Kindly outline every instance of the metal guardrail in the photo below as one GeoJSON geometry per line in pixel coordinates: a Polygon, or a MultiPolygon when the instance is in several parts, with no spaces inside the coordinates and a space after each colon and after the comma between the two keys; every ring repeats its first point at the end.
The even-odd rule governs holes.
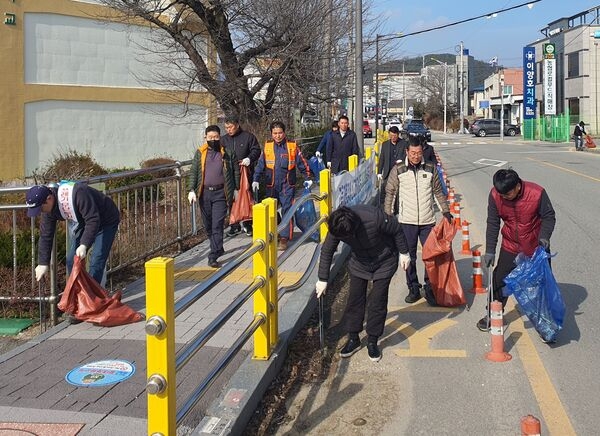
{"type": "Polygon", "coordinates": [[[329,170],[323,170],[320,175],[322,195],[308,194],[298,199],[281,221],[289,220],[299,208],[308,201],[320,201],[320,218],[277,258],[277,236],[280,229],[285,228],[284,224],[276,226],[277,201],[269,198],[253,207],[253,244],[242,253],[174,303],[174,270],[171,260],[155,259],[147,263],[147,321],[146,325],[148,357],[147,361],[148,423],[148,434],[174,435],[177,427],[191,411],[208,389],[250,338],[254,337],[254,359],[268,360],[278,341],[278,301],[285,293],[298,288],[307,280],[316,264],[320,245],[316,249],[306,271],[297,283],[278,290],[278,268],[303,242],[320,229],[322,240],[326,234],[325,222],[331,208],[331,183],[329,170]],[[173,353],[175,337],[175,319],[233,271],[247,261],[251,256],[253,260],[254,280],[201,332],[189,341],[177,354],[173,353]],[[253,295],[254,297],[254,316],[252,321],[236,339],[234,344],[211,369],[209,373],[183,402],[178,410],[175,404],[175,388],[177,374],[190,360],[253,295]],[[161,272],[160,276],[154,275],[158,268],[161,272]]]}
{"type": "MultiPolygon", "coordinates": [[[[182,251],[182,241],[193,234],[191,209],[183,197],[186,172],[192,161],[165,164],[153,167],[119,172],[78,180],[101,189],[114,200],[121,213],[121,221],[107,265],[108,288],[113,289],[113,274],[175,245],[178,252],[182,251]]],[[[57,234],[65,234],[65,244],[55,242],[51,258],[49,287],[44,283],[36,284],[34,271],[37,258],[36,219],[26,217],[25,194],[29,186],[0,188],[0,224],[12,234],[11,246],[13,255],[12,270],[12,281],[0,280],[0,301],[43,303],[49,306],[50,324],[55,325],[57,321],[56,308],[60,292],[66,281],[66,275],[59,274],[58,264],[62,265],[69,242],[65,225],[58,226],[57,234]],[[28,236],[27,261],[23,260],[23,235],[28,236]],[[12,202],[6,199],[12,195],[12,202]]],[[[9,267],[4,267],[7,275],[9,267]]]]}

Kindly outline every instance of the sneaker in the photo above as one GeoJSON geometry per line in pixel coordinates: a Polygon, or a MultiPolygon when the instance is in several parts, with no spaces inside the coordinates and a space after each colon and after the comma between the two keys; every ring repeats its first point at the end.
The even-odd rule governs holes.
{"type": "Polygon", "coordinates": [[[409,304],[415,303],[416,302],[421,299],[421,295],[420,291],[421,285],[417,284],[409,286],[409,293],[405,298],[405,302],[409,304]]]}
{"type": "Polygon", "coordinates": [[[487,332],[490,330],[490,324],[489,317],[486,315],[477,322],[477,327],[480,331],[487,332]]]}
{"type": "Polygon", "coordinates": [[[288,240],[284,238],[279,239],[278,250],[283,251],[287,250],[288,242],[288,240]]]}
{"type": "Polygon", "coordinates": [[[370,360],[374,362],[377,362],[381,360],[382,356],[381,352],[376,342],[368,342],[367,347],[370,360]]]}
{"type": "Polygon", "coordinates": [[[252,237],[252,225],[249,223],[244,223],[242,226],[242,230],[248,237],[252,237]]]}
{"type": "Polygon", "coordinates": [[[227,233],[227,235],[231,236],[235,236],[237,234],[241,232],[241,228],[239,224],[234,224],[232,225],[231,225],[229,230],[227,233]]]}
{"type": "Polygon", "coordinates": [[[340,351],[340,357],[345,358],[349,357],[356,353],[361,347],[360,339],[358,339],[352,338],[348,340],[344,346],[340,351]]]}
{"type": "Polygon", "coordinates": [[[213,268],[220,268],[221,266],[221,264],[216,260],[209,260],[207,265],[213,268]]]}

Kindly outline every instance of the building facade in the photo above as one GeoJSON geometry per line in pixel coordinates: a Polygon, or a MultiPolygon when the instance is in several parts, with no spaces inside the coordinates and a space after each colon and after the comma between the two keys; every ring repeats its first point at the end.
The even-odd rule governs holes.
{"type": "MultiPolygon", "coordinates": [[[[149,28],[142,25],[132,26],[108,19],[107,9],[92,0],[20,0],[15,2],[3,0],[4,23],[0,23],[0,54],[3,60],[0,64],[0,149],[4,157],[0,161],[0,180],[7,181],[28,176],[58,155],[70,150],[89,154],[99,163],[108,168],[138,167],[140,162],[148,158],[163,156],[182,160],[191,157],[194,149],[203,137],[203,130],[209,121],[215,117],[214,100],[205,92],[194,93],[188,100],[194,116],[187,119],[181,117],[184,95],[176,91],[165,81],[161,83],[157,78],[169,76],[172,67],[159,60],[157,52],[148,51],[149,28]]],[[[208,53],[208,41],[198,41],[205,45],[208,53]]]]}

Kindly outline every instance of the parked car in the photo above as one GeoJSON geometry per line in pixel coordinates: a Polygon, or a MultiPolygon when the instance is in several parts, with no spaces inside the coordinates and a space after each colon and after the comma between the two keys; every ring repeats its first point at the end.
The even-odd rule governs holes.
{"type": "Polygon", "coordinates": [[[399,119],[395,118],[391,118],[393,119],[390,119],[388,124],[387,127],[388,131],[390,127],[395,126],[399,128],[400,129],[402,129],[402,124],[399,119]]]}
{"type": "Polygon", "coordinates": [[[372,138],[373,136],[373,132],[368,120],[363,120],[363,133],[364,137],[368,138],[372,138]]]}
{"type": "MultiPolygon", "coordinates": [[[[476,119],[470,127],[469,130],[470,133],[476,136],[483,137],[492,134],[500,135],[500,121],[496,119],[476,119]]],[[[514,136],[520,134],[520,130],[519,126],[512,124],[504,123],[504,135],[509,136],[514,136]]]]}
{"type": "Polygon", "coordinates": [[[431,140],[431,133],[428,127],[427,127],[422,119],[412,119],[405,124],[403,129],[405,138],[408,138],[409,135],[423,135],[429,143],[431,140]]]}

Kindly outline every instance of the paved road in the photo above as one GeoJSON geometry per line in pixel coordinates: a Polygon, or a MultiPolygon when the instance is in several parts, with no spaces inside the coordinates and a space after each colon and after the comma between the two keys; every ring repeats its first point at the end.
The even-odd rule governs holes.
{"type": "MultiPolygon", "coordinates": [[[[527,320],[520,316],[511,301],[507,313],[506,348],[514,358],[507,363],[494,363],[483,358],[490,345],[490,336],[476,329],[475,323],[485,312],[486,294],[466,294],[472,309],[429,308],[423,300],[411,306],[403,302],[407,290],[403,275],[397,274],[392,283],[387,324],[382,342],[383,358],[379,363],[370,362],[365,348],[349,359],[337,359],[334,373],[324,384],[304,386],[294,398],[288,399],[288,415],[294,418],[278,430],[279,435],[315,434],[408,435],[492,434],[497,435],[520,435],[520,418],[530,413],[542,421],[542,434],[569,435],[595,435],[600,424],[599,378],[594,375],[599,364],[600,340],[596,334],[600,320],[598,295],[592,291],[600,278],[595,262],[600,235],[597,224],[598,209],[596,197],[600,180],[600,154],[575,152],[572,145],[523,141],[519,138],[475,138],[471,136],[434,134],[435,145],[461,202],[462,217],[470,222],[471,246],[484,246],[486,203],[493,173],[500,167],[513,166],[523,178],[538,182],[546,187],[556,209],[558,222],[552,241],[552,250],[558,253],[553,262],[553,269],[561,288],[567,308],[565,324],[557,343],[551,346],[543,344],[527,320]]],[[[471,289],[471,257],[460,255],[461,240],[458,236],[454,242],[454,253],[464,289],[471,289]]]]}

